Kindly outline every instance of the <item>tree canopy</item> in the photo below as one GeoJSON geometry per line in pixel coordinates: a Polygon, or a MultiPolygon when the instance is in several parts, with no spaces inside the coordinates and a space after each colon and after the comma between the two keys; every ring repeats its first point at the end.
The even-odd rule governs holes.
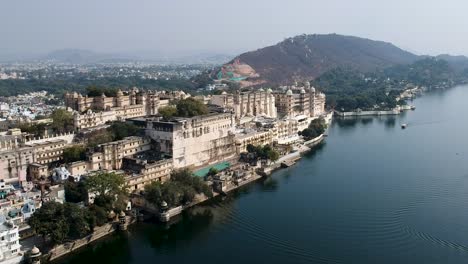
{"type": "Polygon", "coordinates": [[[185,99],[177,101],[176,106],[177,111],[176,115],[180,117],[191,117],[201,115],[208,114],[208,110],[207,106],[200,101],[194,98],[189,97],[185,99]]]}
{"type": "Polygon", "coordinates": [[[100,96],[103,94],[108,97],[115,97],[117,94],[118,90],[117,88],[105,87],[99,87],[95,85],[91,85],[87,87],[86,88],[86,92],[89,97],[95,97],[100,96]]]}
{"type": "Polygon", "coordinates": [[[125,206],[125,201],[127,197],[128,192],[127,187],[124,176],[110,172],[100,172],[95,175],[90,176],[86,178],[84,183],[88,193],[93,193],[96,195],[94,199],[94,203],[99,206],[106,208],[108,210],[115,209],[116,211],[120,211],[124,210],[125,206]]]}
{"type": "Polygon", "coordinates": [[[116,121],[118,122],[113,122],[109,128],[108,129],[109,132],[112,133],[113,141],[117,140],[121,140],[126,137],[131,136],[135,136],[139,134],[140,130],[140,128],[130,123],[122,122],[116,121]]]}
{"type": "Polygon", "coordinates": [[[20,128],[22,132],[26,132],[32,134],[36,136],[40,136],[42,137],[47,129],[47,124],[43,123],[39,123],[37,124],[20,124],[18,128],[20,128]]]}
{"type": "Polygon", "coordinates": [[[86,78],[82,77],[54,77],[46,79],[14,79],[0,80],[0,96],[14,96],[31,92],[43,90],[56,95],[60,96],[69,91],[85,92],[86,94],[101,95],[103,90],[105,94],[112,95],[114,90],[116,91],[118,87],[122,89],[128,89],[135,86],[145,89],[158,90],[175,90],[194,91],[195,85],[189,80],[180,78],[174,79],[144,79],[137,77],[113,77],[91,78],[86,78]],[[86,90],[88,86],[90,89],[86,90]]]}
{"type": "Polygon", "coordinates": [[[170,119],[172,117],[191,117],[208,114],[209,112],[207,106],[201,101],[191,97],[179,100],[173,102],[173,105],[169,105],[164,107],[161,107],[158,111],[161,116],[166,119],[170,119]]]}
{"type": "Polygon", "coordinates": [[[81,208],[75,204],[67,203],[63,204],[55,202],[45,202],[28,220],[28,224],[34,229],[36,233],[40,235],[45,239],[49,239],[54,244],[62,243],[68,239],[75,239],[80,238],[90,233],[94,227],[94,222],[90,220],[93,219],[86,208],[81,208]]]}
{"type": "Polygon", "coordinates": [[[61,133],[66,131],[70,131],[73,130],[73,117],[72,113],[67,111],[64,109],[59,108],[59,109],[54,110],[51,115],[52,122],[51,127],[56,131],[61,133]]]}
{"type": "Polygon", "coordinates": [[[323,118],[313,119],[312,121],[309,125],[309,127],[300,132],[299,131],[299,135],[303,136],[306,140],[310,140],[319,136],[325,132],[326,127],[326,123],[324,119],[323,118]]]}
{"type": "Polygon", "coordinates": [[[131,136],[137,136],[141,135],[142,131],[139,127],[133,124],[119,121],[114,121],[109,127],[105,129],[101,129],[89,132],[84,137],[84,141],[87,142],[87,147],[92,148],[104,143],[113,142],[111,141],[121,140],[126,137],[131,136]]]}
{"type": "Polygon", "coordinates": [[[450,84],[456,81],[464,81],[468,75],[458,74],[451,68],[447,61],[433,58],[426,58],[407,65],[398,65],[378,71],[367,73],[363,73],[355,70],[343,68],[338,68],[328,71],[312,81],[313,85],[323,91],[327,96],[327,105],[341,111],[353,111],[359,108],[363,110],[383,109],[384,110],[396,107],[397,103],[396,98],[400,92],[409,86],[424,86],[430,88],[450,84]]]}
{"type": "Polygon", "coordinates": [[[64,186],[65,188],[65,199],[67,202],[74,203],[78,203],[83,202],[87,203],[88,199],[88,193],[83,181],[77,182],[71,181],[67,181],[64,186]]]}
{"type": "Polygon", "coordinates": [[[158,109],[159,114],[163,117],[163,118],[168,119],[177,115],[177,108],[174,106],[168,105],[170,106],[165,106],[158,109]]]}
{"type": "Polygon", "coordinates": [[[196,194],[203,194],[209,197],[212,197],[212,192],[210,188],[201,178],[193,176],[192,171],[185,169],[180,170],[176,170],[171,173],[171,179],[167,182],[163,183],[157,182],[153,182],[145,186],[145,198],[151,203],[157,206],[160,206],[161,202],[165,200],[169,207],[173,207],[192,202],[196,194]]]}
{"type": "Polygon", "coordinates": [[[257,146],[250,144],[248,144],[246,148],[248,153],[254,153],[256,156],[258,158],[271,161],[274,162],[279,159],[279,152],[271,146],[269,144],[262,146],[257,146]]]}
{"type": "Polygon", "coordinates": [[[86,150],[84,146],[79,145],[75,145],[64,149],[63,152],[63,161],[66,163],[68,163],[83,160],[86,158],[86,150]]]}

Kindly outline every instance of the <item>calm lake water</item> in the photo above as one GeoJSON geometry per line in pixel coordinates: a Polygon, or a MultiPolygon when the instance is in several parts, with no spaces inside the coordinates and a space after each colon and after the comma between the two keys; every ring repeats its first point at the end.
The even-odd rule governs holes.
{"type": "Polygon", "coordinates": [[[61,261],[65,263],[301,263],[468,263],[468,85],[440,92],[431,92],[412,102],[418,109],[397,117],[376,117],[334,121],[325,144],[306,156],[296,166],[275,172],[270,179],[247,186],[223,200],[214,201],[185,213],[178,222],[168,226],[148,223],[132,226],[126,235],[114,235],[61,261]],[[407,130],[400,129],[401,123],[409,123],[407,130]]]}

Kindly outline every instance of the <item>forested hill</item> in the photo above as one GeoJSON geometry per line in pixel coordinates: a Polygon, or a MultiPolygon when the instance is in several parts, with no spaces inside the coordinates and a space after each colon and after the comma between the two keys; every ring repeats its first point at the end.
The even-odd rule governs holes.
{"type": "Polygon", "coordinates": [[[350,69],[338,68],[329,71],[312,81],[313,85],[327,95],[327,106],[333,108],[345,111],[349,111],[359,108],[368,110],[373,109],[377,106],[381,109],[389,109],[396,106],[395,98],[403,89],[414,86],[432,88],[445,88],[458,84],[467,82],[467,75],[461,74],[453,69],[447,61],[431,57],[426,58],[407,65],[397,65],[377,71],[365,73],[350,69]]]}
{"type": "Polygon", "coordinates": [[[260,84],[285,84],[297,80],[303,80],[309,78],[315,78],[332,69],[339,68],[347,68],[364,72],[373,71],[400,64],[410,64],[417,60],[418,56],[397,47],[390,43],[349,36],[333,34],[325,35],[302,35],[286,39],[278,44],[242,54],[229,63],[223,66],[222,70],[213,75],[219,78],[241,80],[241,86],[260,84]]]}

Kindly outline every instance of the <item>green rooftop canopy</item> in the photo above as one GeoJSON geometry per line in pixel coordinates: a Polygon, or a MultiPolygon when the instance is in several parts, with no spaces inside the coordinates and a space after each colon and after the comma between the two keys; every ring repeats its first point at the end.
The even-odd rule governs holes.
{"type": "Polygon", "coordinates": [[[232,165],[228,162],[223,162],[221,163],[220,163],[210,166],[204,168],[196,171],[194,173],[195,176],[200,177],[205,177],[208,173],[211,168],[214,168],[220,171],[224,170],[230,167],[232,165]]]}

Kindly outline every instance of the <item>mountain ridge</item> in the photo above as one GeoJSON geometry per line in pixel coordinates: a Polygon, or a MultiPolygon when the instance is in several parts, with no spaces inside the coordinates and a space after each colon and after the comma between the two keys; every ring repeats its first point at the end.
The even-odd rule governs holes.
{"type": "Polygon", "coordinates": [[[318,34],[304,35],[288,38],[276,44],[238,55],[231,61],[223,65],[214,78],[230,80],[238,80],[242,87],[261,84],[286,84],[290,82],[316,78],[322,74],[334,68],[350,68],[364,72],[368,72],[400,64],[410,64],[421,58],[388,42],[374,40],[352,36],[333,34],[318,34]]]}

